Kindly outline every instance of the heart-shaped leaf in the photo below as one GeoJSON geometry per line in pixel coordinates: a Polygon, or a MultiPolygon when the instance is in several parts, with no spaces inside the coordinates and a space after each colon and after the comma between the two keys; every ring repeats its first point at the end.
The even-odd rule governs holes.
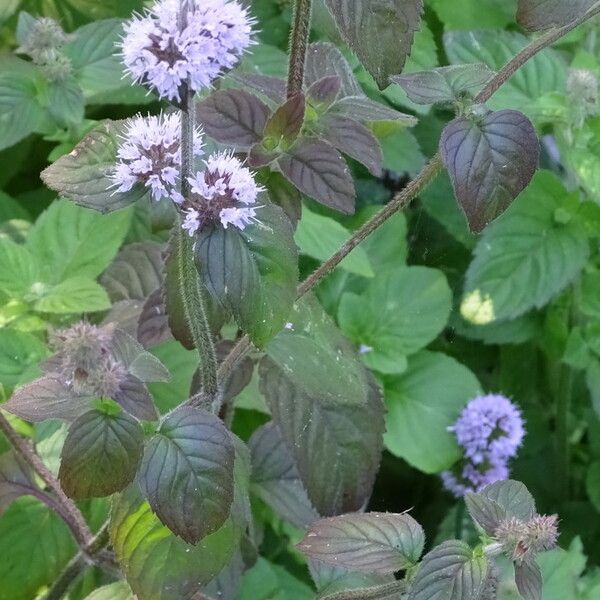
{"type": "Polygon", "coordinates": [[[378,84],[382,90],[389,85],[389,75],[400,74],[411,49],[415,32],[419,29],[424,0],[325,0],[343,37],[378,84]]]}
{"type": "Polygon", "coordinates": [[[406,514],[373,512],[350,514],[319,520],[311,525],[298,547],[306,555],[314,559],[351,570],[390,574],[416,564],[423,550],[425,538],[422,527],[410,516],[406,514]]]}
{"type": "Polygon", "coordinates": [[[583,14],[594,5],[596,0],[519,0],[518,4],[517,21],[525,28],[531,31],[538,31],[566,25],[570,23],[583,14]]]}
{"type": "Polygon", "coordinates": [[[110,174],[116,163],[116,157],[121,135],[124,131],[124,121],[105,121],[86,135],[69,154],[63,156],[41,172],[41,178],[48,187],[78,204],[104,213],[128,206],[146,195],[146,189],[142,186],[134,186],[130,192],[116,194],[110,174]]]}
{"type": "Polygon", "coordinates": [[[472,231],[481,232],[488,223],[505,211],[519,193],[529,184],[537,168],[539,152],[539,142],[533,126],[527,117],[518,111],[505,110],[496,112],[490,112],[480,117],[458,117],[446,126],[440,140],[440,150],[443,161],[450,174],[457,199],[466,215],[472,231]]]}
{"type": "Polygon", "coordinates": [[[225,229],[219,226],[204,229],[199,235],[195,247],[196,266],[206,288],[213,298],[232,314],[241,328],[248,333],[254,343],[261,348],[283,327],[295,298],[298,275],[297,256],[291,224],[280,208],[265,200],[257,211],[257,222],[249,224],[243,231],[233,227],[225,229]]]}
{"type": "Polygon", "coordinates": [[[143,453],[143,431],[141,425],[132,417],[123,412],[116,414],[110,414],[97,410],[93,410],[84,414],[71,424],[62,450],[59,478],[64,491],[73,498],[78,499],[109,495],[125,488],[134,478],[143,453]]]}
{"type": "Polygon", "coordinates": [[[489,566],[487,558],[483,555],[476,555],[466,543],[458,540],[450,540],[444,542],[425,555],[410,588],[408,600],[429,600],[436,598],[447,600],[457,600],[476,599],[480,598],[485,585],[489,566]]]}
{"type": "Polygon", "coordinates": [[[314,138],[301,138],[278,159],[278,164],[282,172],[300,191],[321,203],[346,214],[352,214],[354,210],[354,202],[355,194],[353,182],[348,167],[345,162],[333,146],[322,140],[314,138]]]}
{"type": "Polygon", "coordinates": [[[232,440],[222,421],[206,411],[184,406],[172,412],[164,419],[158,431],[147,443],[139,475],[140,485],[154,512],[169,529],[189,543],[194,544],[222,527],[229,515],[233,497],[233,480],[234,448],[232,440]]]}

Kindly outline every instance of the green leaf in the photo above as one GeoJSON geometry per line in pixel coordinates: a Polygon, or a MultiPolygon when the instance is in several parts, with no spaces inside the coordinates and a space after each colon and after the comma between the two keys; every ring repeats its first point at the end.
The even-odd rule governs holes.
{"type": "Polygon", "coordinates": [[[51,283],[61,282],[68,278],[77,277],[95,278],[108,266],[120,247],[131,224],[132,212],[128,210],[116,212],[109,215],[102,215],[94,211],[82,208],[66,200],[54,201],[50,206],[38,219],[28,234],[26,246],[35,256],[44,256],[44,281],[51,283]]]}
{"type": "Polygon", "coordinates": [[[116,155],[125,121],[111,121],[107,120],[95,128],[82,139],[69,154],[63,156],[41,172],[41,178],[48,187],[63,196],[82,206],[106,213],[128,206],[146,195],[146,187],[137,184],[130,192],[116,194],[110,174],[116,163],[116,155]]]}
{"type": "Polygon", "coordinates": [[[295,298],[298,275],[297,266],[297,252],[290,223],[280,208],[265,201],[257,213],[258,222],[250,224],[243,231],[233,227],[226,229],[219,226],[208,228],[201,232],[195,246],[196,265],[207,290],[224,308],[232,313],[238,324],[250,337],[257,346],[262,347],[283,327],[295,298]]]}
{"type": "MultiPolygon", "coordinates": [[[[310,211],[307,207],[303,207],[302,216],[294,236],[301,253],[321,261],[329,259],[349,238],[351,234],[339,223],[333,219],[310,211]]],[[[374,274],[364,248],[358,246],[338,265],[350,272],[367,277],[372,277],[374,274]]]]}
{"type": "MultiPolygon", "coordinates": [[[[539,112],[536,106],[537,100],[547,93],[565,90],[565,69],[561,56],[551,49],[547,48],[538,53],[513,75],[494,95],[488,104],[493,110],[512,109],[521,111],[534,120],[539,112]]],[[[493,70],[497,71],[509,60],[526,46],[530,41],[527,37],[519,33],[499,30],[478,30],[445,33],[444,44],[448,57],[453,64],[476,63],[484,63],[493,70]]],[[[480,1],[475,4],[477,12],[477,19],[481,19],[482,11],[480,1]]],[[[463,15],[451,7],[458,18],[463,19],[463,15]]]]}
{"type": "Polygon", "coordinates": [[[407,371],[400,376],[386,378],[384,382],[386,407],[387,405],[385,447],[396,456],[403,458],[413,466],[427,473],[437,473],[451,466],[461,455],[453,435],[446,429],[456,421],[461,410],[468,401],[480,393],[480,386],[474,374],[455,360],[443,354],[423,351],[409,358],[407,371]]]}
{"type": "Polygon", "coordinates": [[[180,407],[165,418],[158,431],[147,443],[139,477],[140,485],[154,512],[169,529],[189,543],[194,544],[221,528],[229,516],[233,495],[234,447],[230,436],[222,421],[210,413],[190,407],[180,407]]]}
{"type": "Polygon", "coordinates": [[[110,301],[105,289],[93,280],[85,277],[72,277],[48,288],[43,287],[34,306],[37,311],[45,313],[64,314],[71,314],[85,312],[93,312],[102,311],[110,308],[110,301]]]}
{"type": "Polygon", "coordinates": [[[50,114],[61,127],[68,128],[80,127],[84,118],[84,99],[82,91],[78,84],[72,77],[63,81],[50,82],[48,86],[48,99],[49,105],[48,110],[50,114]]]}
{"type": "Polygon", "coordinates": [[[85,600],[134,600],[133,595],[129,586],[125,581],[119,581],[99,587],[86,597],[85,600]]]}
{"type": "Polygon", "coordinates": [[[5,237],[0,237],[0,290],[8,294],[13,297],[22,298],[29,292],[32,285],[38,281],[40,267],[37,259],[27,248],[5,237]]]}
{"type": "Polygon", "coordinates": [[[28,220],[29,216],[27,210],[16,200],[4,192],[0,190],[0,222],[4,222],[16,219],[23,220],[28,220]]]}
{"type": "Polygon", "coordinates": [[[475,30],[485,28],[501,28],[514,22],[517,0],[504,0],[500,3],[495,0],[456,0],[452,3],[448,3],[447,0],[428,0],[447,30],[475,30]]]}
{"type": "Polygon", "coordinates": [[[239,532],[230,519],[214,533],[206,537],[194,546],[187,544],[169,531],[152,512],[148,503],[143,500],[135,486],[130,486],[126,491],[114,498],[111,514],[110,533],[112,544],[117,558],[134,593],[142,600],[188,600],[220,572],[232,556],[239,538],[239,532]]]}
{"type": "Polygon", "coordinates": [[[77,499],[110,495],[125,488],[134,478],[143,453],[143,431],[141,425],[132,417],[123,412],[116,414],[108,414],[95,409],[84,414],[71,424],[61,454],[59,477],[63,490],[71,497],[77,499]]]}
{"type": "Polygon", "coordinates": [[[467,544],[458,540],[449,540],[441,544],[425,555],[410,588],[408,600],[430,600],[434,598],[441,600],[467,600],[480,598],[483,591],[489,566],[487,558],[483,555],[476,555],[467,544]]]}
{"type": "Polygon", "coordinates": [[[370,512],[351,514],[319,520],[310,525],[305,536],[298,546],[299,550],[311,558],[351,570],[390,574],[402,569],[415,565],[419,559],[423,550],[425,539],[423,529],[411,516],[404,514],[370,512]]]}
{"type": "Polygon", "coordinates": [[[596,509],[596,510],[600,512],[600,460],[596,460],[588,468],[586,476],[586,491],[589,499],[596,509]]]}
{"type": "Polygon", "coordinates": [[[331,12],[343,37],[378,84],[381,90],[389,85],[389,76],[400,73],[410,52],[415,31],[419,29],[423,7],[423,0],[378,0],[374,2],[366,2],[362,0],[326,0],[326,4],[331,12]]]}
{"type": "Polygon", "coordinates": [[[310,499],[320,514],[330,515],[359,509],[369,496],[372,483],[379,464],[383,429],[383,412],[378,389],[370,375],[361,367],[348,343],[314,300],[309,299],[297,304],[289,318],[289,325],[267,347],[267,355],[260,364],[260,386],[272,413],[273,418],[294,458],[310,499]]]}
{"type": "Polygon", "coordinates": [[[594,4],[596,0],[571,0],[567,3],[562,0],[518,0],[517,22],[525,28],[532,31],[536,31],[549,29],[553,27],[560,27],[570,23],[580,16],[585,14],[594,4]]]}
{"type": "Polygon", "coordinates": [[[363,347],[362,360],[371,368],[389,374],[404,372],[406,366],[406,357],[425,347],[443,330],[450,314],[452,302],[452,294],[442,272],[424,267],[400,267],[376,277],[363,296],[348,292],[342,296],[338,312],[339,325],[355,342],[363,347]]]}
{"type": "Polygon", "coordinates": [[[0,383],[5,388],[10,389],[22,381],[22,378],[29,368],[41,361],[47,354],[46,348],[39,338],[29,333],[5,328],[0,328],[0,383]]]}
{"type": "Polygon", "coordinates": [[[578,216],[579,202],[577,197],[567,192],[558,178],[547,172],[540,172],[500,220],[493,224],[486,230],[475,248],[475,258],[467,271],[464,295],[461,306],[461,312],[464,318],[476,324],[486,324],[496,320],[510,319],[521,315],[533,308],[541,308],[568,285],[577,275],[585,263],[589,250],[584,223],[578,216]]]}
{"type": "Polygon", "coordinates": [[[3,558],[0,562],[0,600],[30,600],[36,596],[41,588],[51,584],[59,575],[75,551],[75,546],[70,532],[62,520],[45,505],[31,497],[23,497],[14,502],[0,519],[0,554],[3,558]]]}
{"type": "Polygon", "coordinates": [[[535,503],[531,494],[523,483],[512,480],[504,480],[496,482],[485,487],[479,494],[484,497],[496,503],[504,512],[504,518],[515,518],[524,521],[528,521],[536,514],[535,503]]]}

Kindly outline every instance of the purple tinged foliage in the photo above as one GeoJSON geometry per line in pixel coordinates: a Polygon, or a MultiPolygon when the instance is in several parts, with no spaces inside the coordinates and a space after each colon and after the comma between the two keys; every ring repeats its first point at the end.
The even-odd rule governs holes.
{"type": "Polygon", "coordinates": [[[160,0],[146,13],[134,16],[125,26],[125,34],[120,44],[122,59],[128,73],[135,82],[140,83],[157,92],[160,97],[179,101],[181,86],[188,81],[194,91],[209,87],[213,81],[225,71],[234,67],[244,52],[252,43],[251,36],[254,20],[250,17],[246,8],[236,1],[228,2],[221,0],[190,0],[186,26],[181,30],[179,15],[180,0],[160,0]]]}
{"type": "Polygon", "coordinates": [[[458,443],[464,450],[464,459],[457,471],[445,471],[441,475],[444,486],[457,497],[462,497],[468,492],[478,491],[496,481],[507,479],[509,475],[508,460],[515,456],[525,435],[524,422],[520,410],[507,398],[498,394],[491,394],[476,397],[468,403],[454,425],[448,428],[455,434],[458,443]]]}

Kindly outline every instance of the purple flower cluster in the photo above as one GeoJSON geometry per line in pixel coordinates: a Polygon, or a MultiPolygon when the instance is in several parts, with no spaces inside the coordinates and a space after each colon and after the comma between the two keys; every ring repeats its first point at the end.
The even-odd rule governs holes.
{"type": "Polygon", "coordinates": [[[213,80],[236,64],[243,53],[252,43],[251,36],[254,20],[250,17],[246,8],[236,1],[216,0],[187,0],[186,27],[180,27],[180,0],[160,0],[145,14],[137,15],[125,25],[125,34],[120,44],[122,59],[128,73],[134,80],[156,91],[161,98],[179,101],[181,86],[188,81],[194,91],[210,86],[213,80]]]}
{"type": "Polygon", "coordinates": [[[445,471],[441,475],[445,487],[457,497],[462,497],[468,492],[478,491],[487,485],[499,480],[507,479],[509,475],[508,461],[517,453],[525,434],[524,422],[519,409],[506,397],[495,393],[477,397],[470,401],[464,409],[455,424],[448,429],[455,434],[458,443],[464,451],[464,459],[456,471],[445,471]]]}

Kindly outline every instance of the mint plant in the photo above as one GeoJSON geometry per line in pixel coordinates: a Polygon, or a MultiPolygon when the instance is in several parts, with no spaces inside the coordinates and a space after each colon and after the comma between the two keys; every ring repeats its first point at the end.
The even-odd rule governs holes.
{"type": "MultiPolygon", "coordinates": [[[[598,59],[596,31],[600,2],[519,0],[508,7],[488,0],[501,29],[461,31],[440,0],[295,0],[293,4],[228,0],[156,0],[144,8],[134,1],[96,10],[103,18],[76,27],[86,9],[75,0],[72,7],[38,15],[6,8],[13,51],[0,59],[0,148],[19,153],[36,133],[54,145],[39,176],[55,200],[34,216],[8,195],[0,212],[0,384],[0,541],[16,547],[0,570],[0,600],[35,598],[173,600],[273,598],[467,600],[548,598],[542,580],[556,569],[548,560],[565,560],[570,578],[564,598],[592,598],[599,588],[597,573],[576,571],[579,534],[594,562],[594,524],[587,533],[569,520],[600,508],[598,255],[598,59]],[[403,506],[390,511],[379,493],[391,466],[395,478],[412,477],[403,506]],[[540,513],[526,485],[510,478],[510,469],[542,497],[540,513]],[[18,564],[31,556],[31,574],[18,564]]],[[[471,0],[460,0],[455,11],[469,23],[484,14],[471,0]]]]}

